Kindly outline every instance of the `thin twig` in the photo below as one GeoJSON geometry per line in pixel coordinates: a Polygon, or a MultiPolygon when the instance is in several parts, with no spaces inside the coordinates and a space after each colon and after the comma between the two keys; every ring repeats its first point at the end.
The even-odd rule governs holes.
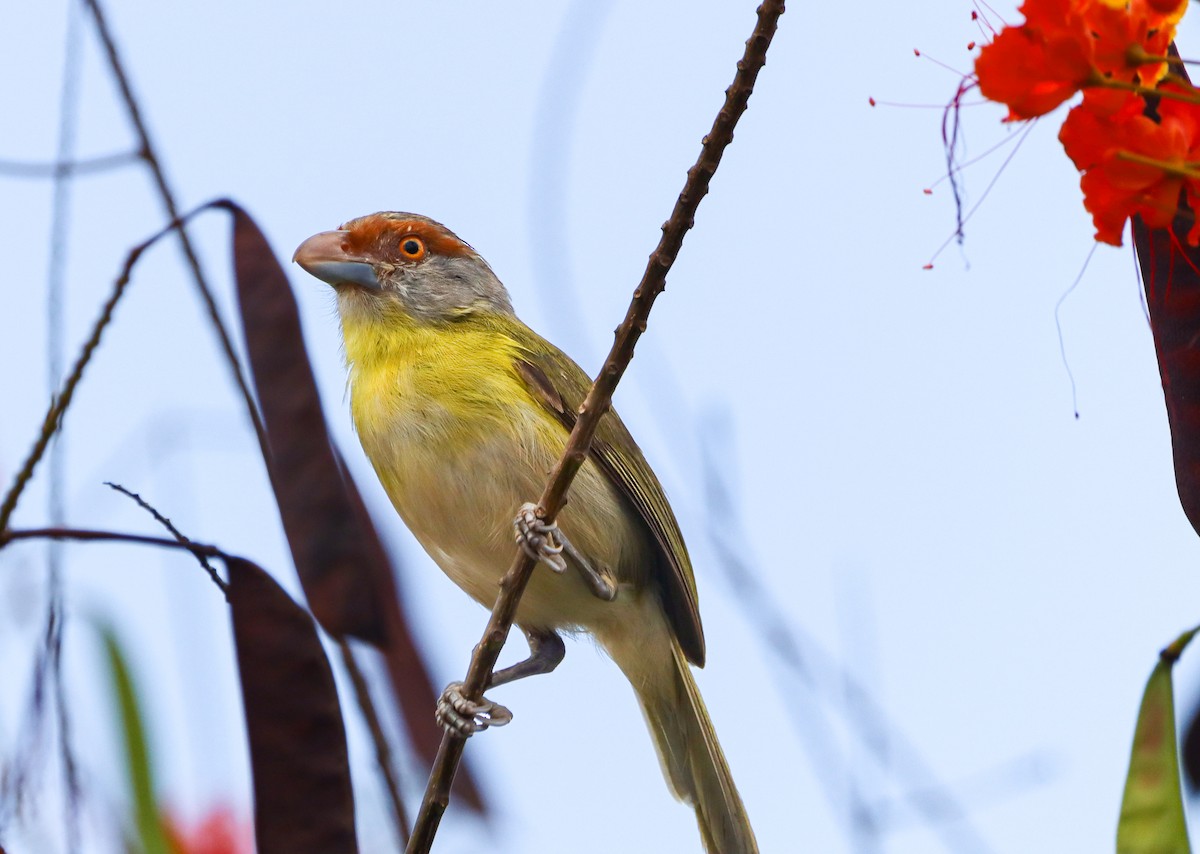
{"type": "MultiPolygon", "coordinates": [[[[655,300],[665,287],[665,277],[675,259],[727,144],[732,140],[734,126],[745,110],[784,6],[783,0],[768,0],[758,8],[758,20],[711,131],[704,139],[699,159],[687,174],[687,179],[640,282],[605,363],[579,411],[579,417],[539,502],[539,515],[551,523],[563,505],[568,488],[585,459],[598,423],[610,406],[612,394],[629,362],[655,300]]],[[[521,596],[533,571],[534,560],[518,547],[513,563],[500,583],[500,593],[480,643],[475,648],[463,689],[465,697],[478,701],[505,642],[521,596]]],[[[449,801],[451,784],[465,744],[465,738],[449,732],[444,733],[407,852],[428,852],[449,801]]]]}
{"type": "Polygon", "coordinates": [[[215,546],[196,542],[120,532],[69,528],[40,528],[32,529],[0,530],[0,550],[18,541],[50,539],[57,540],[87,542],[114,542],[145,545],[189,551],[195,556],[214,557],[225,561],[241,559],[215,546]]]}
{"type": "Polygon", "coordinates": [[[389,743],[383,729],[367,683],[347,640],[343,637],[339,642],[342,658],[354,688],[358,704],[366,722],[376,750],[376,761],[383,776],[393,812],[399,844],[398,850],[405,848],[410,837],[410,826],[408,816],[401,797],[389,743]]]}
{"type": "Polygon", "coordinates": [[[144,252],[166,233],[180,225],[183,221],[174,221],[135,247],[129,252],[109,298],[105,303],[91,333],[58,395],[52,400],[45,417],[38,437],[0,506],[0,535],[7,528],[20,496],[54,435],[60,427],[61,421],[88,364],[101,339],[102,334],[112,319],[115,308],[125,291],[130,279],[133,267],[144,252]]]}
{"type": "MultiPolygon", "coordinates": [[[[151,171],[162,202],[170,219],[180,221],[179,207],[166,179],[161,163],[152,144],[119,54],[98,0],[83,0],[92,13],[113,75],[117,83],[139,142],[139,155],[151,171]]],[[[180,227],[179,237],[186,261],[208,313],[256,434],[264,460],[269,459],[269,446],[261,417],[229,335],[190,239],[185,229],[180,227]]]]}
{"type": "Polygon", "coordinates": [[[133,268],[144,252],[170,231],[180,229],[193,217],[212,208],[227,207],[227,200],[217,200],[203,205],[174,220],[130,250],[110,296],[104,305],[90,335],[58,395],[53,399],[45,417],[39,435],[0,506],[0,534],[6,529],[22,492],[29,481],[55,433],[60,429],[62,420],[85,370],[106,328],[111,321],[116,305],[122,297],[129,282],[133,268]]]}
{"type": "Polygon", "coordinates": [[[76,177],[103,173],[136,163],[142,159],[140,152],[130,151],[80,160],[61,159],[50,163],[21,161],[0,159],[0,177],[23,179],[41,179],[65,177],[76,177]]]}
{"type": "MultiPolygon", "coordinates": [[[[119,484],[106,481],[105,485],[125,495],[133,500],[174,536],[184,546],[193,542],[175,526],[172,521],[139,495],[119,484]]],[[[194,555],[210,578],[222,591],[228,600],[228,586],[211,564],[206,556],[202,554],[195,553],[194,555]]]]}

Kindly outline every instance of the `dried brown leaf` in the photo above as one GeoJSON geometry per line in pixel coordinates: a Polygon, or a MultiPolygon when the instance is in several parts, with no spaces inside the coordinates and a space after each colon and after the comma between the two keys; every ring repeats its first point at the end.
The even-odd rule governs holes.
{"type": "MultiPolygon", "coordinates": [[[[1200,534],[1200,349],[1196,345],[1196,330],[1200,328],[1200,249],[1187,244],[1187,234],[1194,224],[1196,213],[1191,210],[1181,194],[1172,228],[1149,228],[1139,216],[1132,219],[1133,241],[1142,276],[1168,416],[1177,489],[1184,513],[1195,530],[1200,534]]],[[[1200,705],[1190,715],[1183,747],[1184,768],[1193,786],[1200,785],[1200,705]]],[[[1148,96],[1147,116],[1156,117],[1156,101],[1148,96]]],[[[1187,68],[1178,65],[1173,72],[1187,81],[1187,68]]],[[[1178,52],[1173,42],[1169,52],[1178,58],[1178,52]]]]}
{"type": "Polygon", "coordinates": [[[297,307],[287,279],[261,231],[244,211],[231,205],[234,220],[233,254],[242,324],[256,392],[267,431],[271,457],[268,468],[289,545],[312,613],[326,631],[338,638],[348,634],[381,645],[385,640],[384,603],[373,588],[370,562],[363,548],[359,523],[346,499],[346,491],[331,444],[311,367],[305,351],[297,307]]]}
{"type": "Polygon", "coordinates": [[[254,788],[256,837],[259,854],[308,851],[347,854],[357,852],[353,797],[343,721],[332,672],[311,616],[294,602],[265,571],[247,560],[228,558],[229,597],[249,743],[254,788]]]}

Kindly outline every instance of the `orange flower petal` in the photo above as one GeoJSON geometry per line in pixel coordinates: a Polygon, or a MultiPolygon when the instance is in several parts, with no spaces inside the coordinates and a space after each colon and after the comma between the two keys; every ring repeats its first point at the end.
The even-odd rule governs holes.
{"type": "Polygon", "coordinates": [[[1073,38],[1057,36],[1048,41],[1037,32],[1027,27],[1009,28],[1002,31],[991,44],[984,47],[976,61],[975,70],[981,92],[986,98],[1009,106],[1012,118],[1027,119],[1048,113],[1072,96],[1092,75],[1092,65],[1082,42],[1073,38]]]}

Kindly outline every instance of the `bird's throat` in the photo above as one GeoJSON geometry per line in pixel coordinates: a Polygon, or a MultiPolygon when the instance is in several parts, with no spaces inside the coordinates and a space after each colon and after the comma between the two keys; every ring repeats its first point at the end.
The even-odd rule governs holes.
{"type": "Polygon", "coordinates": [[[528,405],[529,394],[514,367],[522,346],[500,325],[484,317],[430,325],[405,316],[387,318],[343,315],[343,331],[354,422],[365,442],[370,435],[418,432],[423,435],[448,434],[478,430],[482,421],[494,422],[490,429],[512,429],[511,409],[528,405]]]}

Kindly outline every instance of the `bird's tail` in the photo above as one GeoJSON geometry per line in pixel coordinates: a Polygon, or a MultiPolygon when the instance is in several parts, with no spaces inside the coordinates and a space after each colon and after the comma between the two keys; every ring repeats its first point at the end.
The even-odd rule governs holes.
{"type": "Polygon", "coordinates": [[[758,848],[751,825],[688,663],[678,643],[667,629],[664,620],[661,635],[651,643],[606,645],[615,660],[633,684],[655,744],[668,784],[677,798],[693,806],[706,852],[710,854],[757,854],[758,848]]]}

